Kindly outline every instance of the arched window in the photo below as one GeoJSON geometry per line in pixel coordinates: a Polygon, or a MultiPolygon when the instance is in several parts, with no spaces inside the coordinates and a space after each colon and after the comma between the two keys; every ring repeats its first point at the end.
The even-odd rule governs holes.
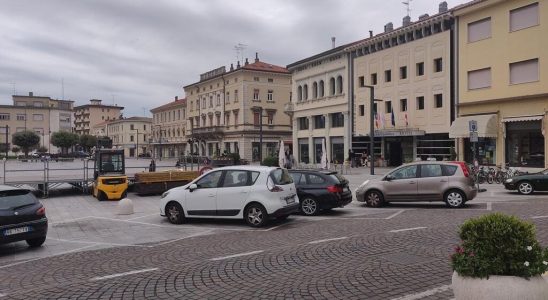
{"type": "Polygon", "coordinates": [[[308,86],[306,83],[303,87],[303,98],[304,100],[308,100],[308,86]]]}
{"type": "Polygon", "coordinates": [[[322,79],[319,84],[319,95],[320,99],[322,97],[324,97],[324,82],[322,79]]]}
{"type": "Polygon", "coordinates": [[[298,97],[298,101],[302,101],[303,100],[302,87],[303,86],[299,86],[298,89],[298,93],[297,91],[298,97]]]}
{"type": "Polygon", "coordinates": [[[317,82],[314,82],[313,85],[312,89],[313,95],[313,99],[319,98],[318,97],[318,86],[317,82]]]}
{"type": "Polygon", "coordinates": [[[333,78],[330,78],[330,95],[335,95],[335,78],[331,77],[333,78]]]}
{"type": "Polygon", "coordinates": [[[342,94],[343,92],[343,81],[342,76],[338,76],[337,79],[337,92],[338,94],[342,94]]]}

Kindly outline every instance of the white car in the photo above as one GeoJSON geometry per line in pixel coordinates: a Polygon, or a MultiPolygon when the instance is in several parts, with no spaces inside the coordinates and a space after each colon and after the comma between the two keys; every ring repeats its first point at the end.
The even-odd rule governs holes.
{"type": "Polygon", "coordinates": [[[273,218],[284,219],[299,210],[299,201],[293,181],[287,170],[282,168],[259,166],[232,166],[214,169],[203,175],[186,185],[168,190],[161,196],[160,207],[160,216],[166,216],[171,223],[178,224],[183,223],[186,218],[215,218],[244,219],[251,227],[261,227],[273,218]]]}

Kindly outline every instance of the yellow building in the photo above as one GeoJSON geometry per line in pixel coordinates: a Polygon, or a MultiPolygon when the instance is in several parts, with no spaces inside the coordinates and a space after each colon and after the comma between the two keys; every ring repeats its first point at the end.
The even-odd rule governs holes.
{"type": "Polygon", "coordinates": [[[151,143],[153,146],[153,157],[158,158],[178,157],[187,154],[187,143],[188,139],[187,124],[187,104],[186,99],[180,99],[177,96],[173,101],[150,110],[153,115],[152,121],[153,131],[151,143]]]}
{"type": "Polygon", "coordinates": [[[91,134],[97,136],[107,136],[112,140],[113,148],[123,149],[125,157],[137,157],[141,155],[148,154],[152,151],[149,145],[152,127],[152,119],[144,117],[130,117],[128,118],[120,118],[115,120],[105,121],[95,125],[91,129],[91,134]]]}
{"type": "Polygon", "coordinates": [[[92,134],[92,128],[96,125],[105,121],[114,120],[119,119],[121,115],[121,111],[125,108],[120,106],[110,105],[102,105],[102,100],[96,99],[91,99],[90,104],[82,105],[74,107],[75,123],[74,132],[78,134],[92,134]]]}
{"type": "Polygon", "coordinates": [[[469,136],[468,121],[475,120],[478,126],[477,131],[480,140],[476,145],[476,154],[480,164],[501,164],[508,163],[512,166],[543,168],[548,167],[545,156],[548,145],[544,135],[548,126],[545,121],[548,108],[548,11],[548,1],[518,0],[508,1],[498,0],[473,1],[455,8],[454,13],[456,20],[458,47],[456,53],[458,60],[457,96],[459,117],[451,126],[451,137],[459,138],[459,157],[471,161],[472,151],[469,136]]]}
{"type": "Polygon", "coordinates": [[[291,76],[286,68],[262,62],[256,54],[255,62],[251,63],[246,60],[242,66],[238,63],[235,68],[232,64],[228,72],[224,66],[200,75],[200,81],[184,87],[187,100],[188,122],[193,153],[206,156],[216,156],[226,152],[238,152],[243,160],[258,161],[261,153],[263,158],[276,154],[280,139],[291,145],[291,129],[289,117],[283,112],[285,104],[290,100],[291,76]],[[261,147],[260,141],[261,121],[263,142],[261,147]]]}

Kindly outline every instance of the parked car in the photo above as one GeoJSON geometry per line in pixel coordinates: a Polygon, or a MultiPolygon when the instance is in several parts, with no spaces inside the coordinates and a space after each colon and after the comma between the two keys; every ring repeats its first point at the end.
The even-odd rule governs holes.
{"type": "Polygon", "coordinates": [[[542,172],[521,175],[506,179],[504,183],[505,188],[509,190],[517,190],[520,194],[527,195],[531,194],[535,191],[548,191],[548,169],[541,171],[542,172]]]}
{"type": "Polygon", "coordinates": [[[367,180],[358,187],[355,192],[358,201],[363,202],[372,207],[379,207],[388,202],[429,201],[444,201],[448,207],[455,208],[462,207],[466,202],[475,198],[478,191],[469,169],[465,162],[450,162],[442,161],[430,162],[426,161],[424,162],[416,162],[403,165],[393,170],[380,179],[373,179],[367,180]]]}
{"type": "Polygon", "coordinates": [[[150,158],[151,156],[151,154],[149,153],[141,153],[137,156],[139,157],[150,158]]]}
{"type": "Polygon", "coordinates": [[[253,227],[259,227],[265,225],[271,218],[284,219],[291,214],[297,212],[299,208],[299,201],[293,181],[287,170],[280,168],[260,166],[229,166],[211,170],[184,186],[173,188],[162,194],[160,204],[160,214],[167,217],[170,222],[176,224],[183,223],[186,218],[215,218],[244,219],[247,224],[253,227]]]}
{"type": "Polygon", "coordinates": [[[8,243],[25,240],[30,247],[38,247],[42,245],[46,239],[48,227],[48,222],[45,212],[45,208],[29,190],[4,185],[0,185],[0,244],[8,243]]]}
{"type": "Polygon", "coordinates": [[[289,172],[295,184],[300,204],[300,211],[305,215],[316,215],[322,210],[329,210],[338,207],[343,207],[352,201],[352,193],[349,187],[349,183],[347,179],[333,171],[315,170],[305,170],[291,169],[289,172]]]}

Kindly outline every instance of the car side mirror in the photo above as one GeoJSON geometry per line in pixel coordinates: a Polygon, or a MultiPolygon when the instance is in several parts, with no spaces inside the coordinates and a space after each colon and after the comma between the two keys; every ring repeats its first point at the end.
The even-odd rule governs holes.
{"type": "Polygon", "coordinates": [[[197,184],[194,183],[190,185],[189,188],[190,192],[194,191],[194,190],[198,189],[198,188],[197,184]]]}
{"type": "Polygon", "coordinates": [[[394,176],[390,175],[386,175],[385,178],[386,181],[392,181],[394,178],[394,176]]]}

